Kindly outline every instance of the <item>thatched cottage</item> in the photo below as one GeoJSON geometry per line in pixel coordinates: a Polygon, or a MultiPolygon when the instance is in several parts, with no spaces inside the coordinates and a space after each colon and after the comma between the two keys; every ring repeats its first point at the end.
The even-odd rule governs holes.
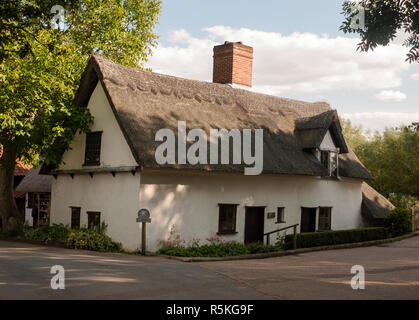
{"type": "MultiPolygon", "coordinates": [[[[299,224],[298,231],[302,232],[356,228],[374,220],[363,218],[363,182],[373,178],[344,140],[336,111],[324,102],[310,103],[256,93],[244,88],[251,86],[253,49],[240,43],[226,43],[214,48],[214,83],[183,79],[122,66],[98,56],[91,56],[76,95],[76,103],[89,109],[94,118],[90,133],[77,133],[69,149],[63,156],[63,163],[53,171],[51,222],[68,224],[74,227],[85,225],[93,226],[104,221],[108,226],[108,234],[129,249],[137,249],[140,243],[140,230],[136,218],[138,209],[145,208],[151,212],[151,221],[147,229],[147,239],[150,250],[157,250],[163,241],[176,235],[187,242],[195,238],[205,239],[219,233],[224,239],[243,242],[266,241],[263,234],[290,225],[299,224]],[[187,131],[198,128],[208,132],[212,129],[263,129],[263,169],[261,175],[243,175],[245,164],[233,162],[219,164],[210,162],[193,164],[186,162],[161,164],[156,161],[155,151],[163,142],[156,140],[156,134],[162,127],[177,132],[179,120],[186,123],[187,131]]],[[[373,218],[375,207],[382,208],[383,200],[374,202],[374,190],[366,211],[368,218],[373,218]]]]}

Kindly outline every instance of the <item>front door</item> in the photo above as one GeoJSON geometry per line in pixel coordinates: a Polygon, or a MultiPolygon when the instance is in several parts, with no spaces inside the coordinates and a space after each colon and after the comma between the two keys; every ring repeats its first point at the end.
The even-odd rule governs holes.
{"type": "Polygon", "coordinates": [[[259,242],[263,242],[264,226],[264,215],[265,207],[246,207],[245,218],[245,243],[259,242]]]}
{"type": "Polygon", "coordinates": [[[302,207],[301,212],[301,222],[300,231],[301,233],[306,232],[315,232],[316,218],[316,208],[312,208],[302,207]]]}

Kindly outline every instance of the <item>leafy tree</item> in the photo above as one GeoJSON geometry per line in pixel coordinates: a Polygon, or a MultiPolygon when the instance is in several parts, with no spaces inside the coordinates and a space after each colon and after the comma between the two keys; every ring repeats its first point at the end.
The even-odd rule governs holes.
{"type": "Polygon", "coordinates": [[[358,50],[365,51],[373,50],[378,46],[385,46],[395,39],[398,30],[403,30],[408,36],[403,45],[409,48],[406,60],[411,63],[419,61],[419,0],[360,0],[355,7],[354,1],[345,1],[343,4],[343,13],[346,18],[340,29],[347,33],[358,33],[361,37],[361,41],[358,45],[358,50]],[[358,13],[360,12],[359,8],[363,8],[365,13],[365,28],[361,28],[359,24],[356,26],[352,23],[353,19],[357,19],[358,13]]]}
{"type": "Polygon", "coordinates": [[[13,173],[16,159],[21,159],[28,163],[36,164],[39,156],[43,158],[46,164],[60,164],[62,154],[68,147],[77,129],[87,131],[92,119],[87,110],[74,105],[73,101],[75,92],[90,53],[98,53],[118,63],[134,67],[142,67],[156,42],[157,37],[153,32],[160,10],[160,0],[24,0],[1,1],[0,9],[0,143],[3,147],[3,153],[0,159],[0,213],[4,229],[9,230],[19,228],[23,225],[13,197],[13,173]],[[60,29],[52,29],[50,24],[53,14],[50,9],[55,5],[60,5],[65,9],[64,20],[60,29]]]}
{"type": "Polygon", "coordinates": [[[361,125],[357,126],[354,126],[349,119],[339,118],[342,127],[342,131],[346,141],[350,146],[353,150],[354,150],[361,145],[367,142],[367,139],[363,132],[363,129],[361,125]]]}
{"type": "Polygon", "coordinates": [[[383,194],[398,193],[418,197],[419,193],[419,123],[414,123],[408,126],[403,126],[399,128],[386,129],[383,134],[376,133],[371,140],[356,147],[355,151],[357,155],[376,179],[370,184],[383,194]]]}

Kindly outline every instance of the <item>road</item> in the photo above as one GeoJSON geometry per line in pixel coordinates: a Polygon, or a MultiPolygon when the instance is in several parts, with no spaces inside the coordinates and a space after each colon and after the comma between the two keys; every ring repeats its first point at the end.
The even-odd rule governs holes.
{"type": "Polygon", "coordinates": [[[109,254],[32,245],[14,242],[0,241],[0,299],[241,299],[246,300],[269,299],[419,299],[419,237],[413,237],[399,242],[371,247],[313,252],[290,256],[257,260],[226,261],[199,263],[188,263],[157,257],[146,257],[118,254],[109,254]],[[53,265],[62,265],[65,270],[65,290],[53,290],[50,285],[51,277],[50,270],[53,265]],[[365,268],[365,290],[353,290],[349,282],[354,275],[349,272],[353,265],[360,265],[365,268]]]}

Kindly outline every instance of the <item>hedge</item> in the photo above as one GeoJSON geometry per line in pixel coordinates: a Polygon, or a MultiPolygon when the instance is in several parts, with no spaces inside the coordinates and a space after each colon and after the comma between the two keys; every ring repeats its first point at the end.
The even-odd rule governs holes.
{"type": "MultiPolygon", "coordinates": [[[[297,248],[308,248],[312,247],[329,245],[362,242],[388,238],[388,233],[385,227],[370,227],[372,228],[352,229],[348,230],[328,231],[319,232],[301,233],[297,234],[297,248]]],[[[285,249],[292,249],[293,245],[293,235],[291,234],[285,236],[285,249]]]]}

